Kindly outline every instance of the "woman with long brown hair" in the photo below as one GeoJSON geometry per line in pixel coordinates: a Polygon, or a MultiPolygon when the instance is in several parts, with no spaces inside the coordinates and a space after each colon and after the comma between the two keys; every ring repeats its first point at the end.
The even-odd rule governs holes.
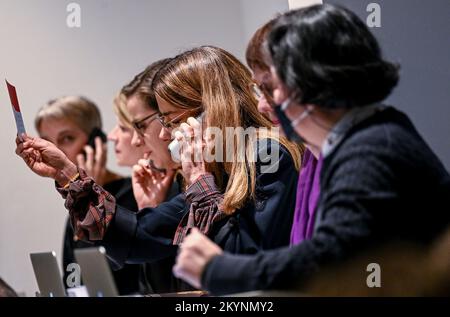
{"type": "MultiPolygon", "coordinates": [[[[253,212],[241,212],[246,209],[255,209],[251,204],[262,202],[264,186],[257,186],[257,180],[269,176],[263,176],[256,166],[262,162],[254,159],[265,146],[273,147],[272,152],[280,150],[280,154],[289,157],[289,163],[298,168],[300,155],[298,146],[279,136],[272,123],[258,112],[256,100],[253,95],[251,73],[231,54],[219,48],[204,46],[186,52],[173,59],[159,73],[155,79],[153,87],[161,114],[160,119],[163,127],[159,138],[171,140],[173,133],[178,127],[179,141],[183,142],[183,136],[190,134],[192,127],[184,121],[190,116],[197,116],[202,113],[203,130],[208,134],[208,128],[212,127],[221,131],[236,127],[233,134],[222,134],[223,139],[215,149],[208,148],[209,152],[226,153],[227,157],[218,157],[210,162],[203,162],[201,158],[195,167],[189,166],[191,162],[182,161],[186,182],[190,185],[200,178],[206,182],[210,182],[209,186],[217,189],[218,199],[210,201],[207,207],[191,209],[189,215],[180,224],[176,241],[180,242],[187,231],[200,223],[211,224],[207,221],[189,220],[212,216],[213,221],[237,214],[244,216],[253,212]],[[239,128],[249,131],[248,138],[240,137],[239,128]],[[195,176],[190,179],[186,173],[187,168],[195,176]]],[[[288,208],[286,213],[279,213],[276,207],[271,207],[274,214],[271,220],[290,215],[292,208],[288,208]]],[[[267,231],[261,241],[269,237],[267,231]]],[[[280,170],[286,166],[279,166],[280,170]]],[[[288,192],[293,192],[289,187],[288,192]]]]}
{"type": "Polygon", "coordinates": [[[199,47],[176,56],[159,71],[152,85],[160,113],[158,118],[162,126],[160,138],[171,142],[174,133],[181,145],[181,166],[186,188],[186,192],[164,203],[153,194],[159,190],[164,190],[161,181],[164,177],[141,163],[140,168],[151,172],[153,179],[146,191],[155,199],[136,215],[116,204],[113,198],[78,169],[55,147],[41,139],[26,137],[24,142],[18,144],[17,152],[38,175],[54,178],[71,214],[78,237],[93,241],[99,241],[106,246],[109,255],[119,267],[126,261],[149,262],[175,254],[178,245],[191,228],[197,227],[227,251],[235,253],[251,253],[288,244],[295,199],[295,189],[298,175],[291,170],[298,169],[300,153],[298,146],[278,136],[270,121],[258,112],[257,103],[251,88],[252,80],[250,71],[227,51],[214,47],[199,47]],[[214,128],[222,132],[231,129],[235,132],[220,143],[211,142],[209,138],[197,138],[192,142],[188,139],[189,133],[199,131],[199,121],[206,128],[214,128]],[[209,149],[216,155],[214,160],[208,160],[199,149],[209,149]],[[237,132],[249,130],[257,132],[246,137],[237,132]],[[200,156],[200,160],[185,160],[191,154],[200,156]],[[223,160],[218,159],[221,150],[227,155],[223,160]],[[202,119],[198,121],[192,117],[200,115],[202,119]]]}

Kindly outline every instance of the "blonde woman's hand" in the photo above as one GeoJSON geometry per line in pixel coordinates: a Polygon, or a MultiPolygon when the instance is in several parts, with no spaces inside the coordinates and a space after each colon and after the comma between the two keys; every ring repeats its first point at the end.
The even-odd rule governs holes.
{"type": "Polygon", "coordinates": [[[187,123],[182,123],[174,135],[176,139],[180,143],[181,161],[183,175],[188,185],[190,185],[196,181],[199,177],[207,173],[203,153],[205,143],[203,139],[201,123],[191,116],[187,121],[187,123]]]}
{"type": "Polygon", "coordinates": [[[175,170],[168,170],[165,174],[151,169],[148,164],[148,160],[144,159],[140,159],[137,164],[133,166],[132,180],[133,192],[139,208],[140,209],[148,207],[155,207],[166,200],[169,190],[174,180],[175,170]]]}
{"type": "Polygon", "coordinates": [[[107,175],[106,165],[107,159],[107,144],[102,142],[101,137],[95,137],[95,151],[91,146],[87,145],[83,148],[86,154],[78,154],[76,158],[77,160],[77,165],[81,168],[86,171],[87,175],[93,178],[98,185],[103,186],[105,183],[107,175]]]}
{"type": "Polygon", "coordinates": [[[180,250],[176,260],[176,263],[173,269],[174,276],[182,279],[196,288],[201,289],[201,279],[206,266],[210,262],[212,258],[223,253],[222,249],[203,234],[195,227],[188,236],[184,240],[180,246],[180,250]]]}
{"type": "Polygon", "coordinates": [[[68,183],[73,176],[77,174],[77,168],[67,157],[67,156],[52,143],[37,137],[30,137],[24,134],[20,137],[22,138],[16,137],[16,154],[22,158],[30,169],[38,175],[44,177],[50,177],[57,181],[59,185],[63,186],[68,183]]]}

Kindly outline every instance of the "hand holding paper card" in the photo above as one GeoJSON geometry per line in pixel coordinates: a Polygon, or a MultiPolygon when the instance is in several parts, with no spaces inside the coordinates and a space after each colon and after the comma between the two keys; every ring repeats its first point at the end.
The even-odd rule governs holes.
{"type": "Polygon", "coordinates": [[[20,109],[18,100],[15,87],[12,85],[6,80],[5,80],[7,85],[8,91],[10,98],[14,116],[16,124],[17,130],[17,134],[19,137],[19,139],[22,134],[26,133],[24,124],[22,116],[20,109]]]}

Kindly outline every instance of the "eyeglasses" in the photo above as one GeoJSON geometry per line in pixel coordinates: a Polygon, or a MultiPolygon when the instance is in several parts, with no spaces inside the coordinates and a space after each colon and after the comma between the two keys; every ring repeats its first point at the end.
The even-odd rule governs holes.
{"type": "Polygon", "coordinates": [[[158,112],[155,112],[139,120],[133,121],[131,123],[136,132],[141,136],[143,136],[149,124],[156,119],[157,119],[158,112]],[[145,123],[149,118],[153,118],[149,122],[145,123]]]}
{"type": "Polygon", "coordinates": [[[168,114],[162,115],[164,114],[158,114],[157,118],[161,124],[165,129],[172,130],[179,127],[184,120],[180,119],[181,118],[186,117],[187,112],[188,113],[194,113],[200,111],[200,108],[196,108],[198,109],[187,110],[178,115],[174,118],[167,121],[168,120],[167,115],[168,117],[168,114]]]}
{"type": "Polygon", "coordinates": [[[260,88],[258,84],[254,83],[252,83],[251,82],[250,87],[253,93],[256,100],[259,100],[264,96],[263,93],[260,88]]]}
{"type": "Polygon", "coordinates": [[[271,92],[271,91],[266,83],[260,84],[254,83],[250,83],[250,87],[255,97],[258,101],[263,97],[265,98],[268,103],[272,106],[275,106],[271,92]]]}

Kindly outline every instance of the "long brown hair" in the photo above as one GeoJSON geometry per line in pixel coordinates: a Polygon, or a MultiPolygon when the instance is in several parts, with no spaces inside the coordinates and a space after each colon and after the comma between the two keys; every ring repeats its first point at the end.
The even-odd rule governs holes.
{"type": "MultiPolygon", "coordinates": [[[[176,107],[187,110],[202,109],[204,113],[203,120],[207,127],[217,127],[223,131],[228,127],[257,128],[266,128],[269,132],[264,135],[258,134],[256,138],[274,138],[288,149],[297,168],[300,161],[300,150],[298,145],[289,142],[272,131],[273,126],[271,122],[258,112],[256,99],[251,88],[252,79],[250,71],[236,58],[225,50],[210,46],[202,46],[185,52],[177,56],[164,66],[155,77],[153,84],[153,88],[155,95],[176,107]]],[[[213,173],[218,184],[225,192],[222,208],[225,213],[231,214],[237,209],[243,207],[249,197],[255,198],[256,165],[253,159],[255,152],[255,144],[249,140],[240,138],[234,135],[233,140],[234,147],[232,162],[214,162],[206,164],[207,170],[213,173]],[[245,160],[238,160],[239,149],[245,149],[245,160]],[[224,170],[228,177],[228,182],[224,184],[224,170]]],[[[227,148],[226,139],[223,143],[225,152],[227,148]]]]}

